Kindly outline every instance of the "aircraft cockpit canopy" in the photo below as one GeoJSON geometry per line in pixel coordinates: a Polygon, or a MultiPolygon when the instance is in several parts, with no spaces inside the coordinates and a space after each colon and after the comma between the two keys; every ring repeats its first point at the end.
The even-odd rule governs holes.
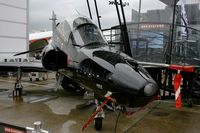
{"type": "Polygon", "coordinates": [[[99,29],[99,28],[92,24],[85,24],[78,26],[76,30],[74,31],[74,35],[78,35],[76,34],[80,35],[80,37],[82,41],[82,43],[79,43],[83,46],[88,45],[92,45],[107,44],[104,38],[99,29]]]}
{"type": "Polygon", "coordinates": [[[68,45],[70,41],[68,40],[71,40],[72,44],[78,46],[82,47],[87,45],[88,47],[86,48],[92,48],[104,45],[108,44],[107,43],[107,42],[100,30],[93,21],[85,17],[79,16],[74,16],[72,17],[67,19],[58,25],[56,29],[57,29],[56,34],[57,32],[55,39],[62,40],[67,43],[65,44],[68,45]]]}

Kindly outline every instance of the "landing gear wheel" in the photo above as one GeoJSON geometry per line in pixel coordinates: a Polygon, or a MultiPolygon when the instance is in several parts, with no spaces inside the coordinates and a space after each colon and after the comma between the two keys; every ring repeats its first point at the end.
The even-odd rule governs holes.
{"type": "Polygon", "coordinates": [[[76,87],[77,87],[75,83],[73,82],[74,81],[66,77],[63,77],[63,82],[62,80],[61,86],[67,91],[76,91],[76,87]]]}
{"type": "Polygon", "coordinates": [[[95,128],[98,132],[99,131],[102,129],[102,122],[103,118],[96,118],[94,120],[95,128]]]}
{"type": "Polygon", "coordinates": [[[61,83],[61,85],[64,89],[65,90],[71,92],[75,92],[80,95],[83,96],[85,92],[85,89],[81,88],[78,84],[69,78],[67,77],[63,77],[63,79],[61,83]]]}

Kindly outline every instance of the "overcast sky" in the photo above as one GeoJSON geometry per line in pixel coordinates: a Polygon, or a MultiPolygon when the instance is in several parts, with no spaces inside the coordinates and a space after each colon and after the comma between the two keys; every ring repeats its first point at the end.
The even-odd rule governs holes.
{"type": "MultiPolygon", "coordinates": [[[[51,30],[51,21],[48,20],[51,16],[52,10],[54,10],[58,18],[58,21],[61,21],[66,17],[71,14],[72,11],[76,11],[83,15],[90,17],[89,16],[86,0],[29,0],[29,8],[30,28],[30,32],[33,32],[43,30],[51,30]]],[[[108,28],[111,26],[118,24],[117,14],[116,13],[115,6],[113,5],[109,5],[109,0],[97,0],[99,11],[100,16],[102,16],[101,20],[102,28],[108,28]]],[[[156,9],[161,9],[165,8],[165,4],[162,3],[158,0],[142,0],[142,12],[146,12],[147,10],[156,9]]],[[[123,0],[124,2],[128,2],[129,6],[125,7],[125,13],[127,21],[130,21],[131,17],[131,9],[133,9],[138,10],[139,4],[139,0],[123,0]]],[[[94,3],[94,0],[89,0],[91,7],[94,20],[97,24],[96,18],[96,15],[94,3]]]]}

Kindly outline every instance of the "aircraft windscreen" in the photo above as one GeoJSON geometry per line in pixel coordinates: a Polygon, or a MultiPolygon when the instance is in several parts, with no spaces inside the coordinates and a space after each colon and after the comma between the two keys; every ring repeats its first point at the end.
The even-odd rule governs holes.
{"type": "Polygon", "coordinates": [[[77,28],[77,30],[79,33],[82,39],[84,44],[82,45],[95,44],[106,44],[106,42],[103,37],[99,30],[95,25],[90,24],[86,24],[84,25],[83,25],[77,28]]]}

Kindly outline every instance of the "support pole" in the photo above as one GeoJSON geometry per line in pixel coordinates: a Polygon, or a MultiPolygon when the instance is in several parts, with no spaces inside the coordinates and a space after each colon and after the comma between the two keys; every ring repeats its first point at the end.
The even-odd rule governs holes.
{"type": "Polygon", "coordinates": [[[118,4],[117,0],[115,0],[115,4],[118,18],[119,23],[121,31],[122,40],[125,44],[125,36],[124,35],[123,28],[120,15],[118,6],[117,2],[118,4]]]}
{"type": "Polygon", "coordinates": [[[99,14],[97,4],[96,0],[94,0],[95,6],[97,17],[99,28],[101,29],[100,19],[101,15],[100,17],[99,14]]]}
{"type": "Polygon", "coordinates": [[[139,47],[139,43],[140,33],[140,23],[141,9],[141,0],[139,0],[139,9],[138,13],[139,11],[138,16],[138,20],[137,31],[137,35],[136,48],[135,55],[137,58],[137,53],[139,52],[137,52],[139,47]]]}
{"type": "Polygon", "coordinates": [[[173,13],[173,18],[171,32],[171,39],[170,44],[169,55],[169,59],[167,60],[167,64],[171,64],[172,54],[172,49],[174,38],[175,22],[175,18],[176,10],[176,6],[177,0],[174,0],[174,5],[173,10],[174,8],[173,13]]]}
{"type": "Polygon", "coordinates": [[[90,7],[89,0],[87,0],[87,4],[90,17],[91,20],[92,18],[92,16],[90,7]]]}
{"type": "Polygon", "coordinates": [[[126,41],[124,45],[126,45],[125,48],[126,52],[130,57],[131,55],[130,44],[129,39],[127,27],[126,22],[125,14],[124,13],[124,9],[123,5],[122,0],[120,0],[120,5],[123,19],[124,24],[123,29],[124,34],[125,38],[126,41]]]}

